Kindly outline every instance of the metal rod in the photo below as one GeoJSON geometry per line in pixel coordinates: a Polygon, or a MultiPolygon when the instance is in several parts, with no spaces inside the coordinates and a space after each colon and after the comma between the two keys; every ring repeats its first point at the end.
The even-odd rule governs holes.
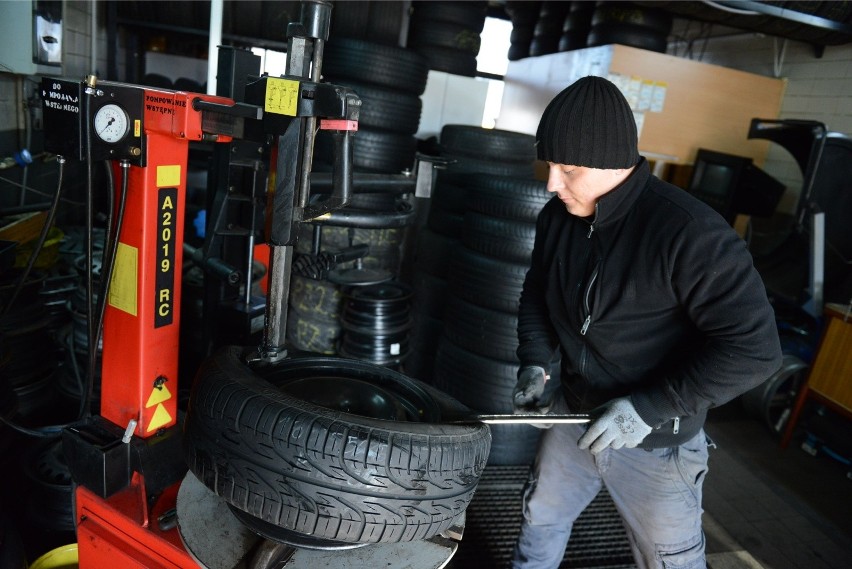
{"type": "MultiPolygon", "coordinates": [[[[417,181],[415,177],[403,174],[379,174],[361,173],[355,172],[352,179],[352,186],[354,190],[359,190],[365,193],[410,193],[414,191],[417,181]]],[[[311,176],[311,190],[332,189],[332,174],[327,172],[314,172],[311,176]]]]}
{"type": "Polygon", "coordinates": [[[590,422],[591,418],[589,414],[554,414],[550,415],[546,414],[478,414],[453,422],[463,423],[478,422],[490,424],[577,424],[590,422]]]}
{"type": "Polygon", "coordinates": [[[287,310],[293,254],[293,246],[282,246],[270,245],[269,275],[268,284],[269,289],[268,294],[269,298],[274,298],[277,302],[268,302],[264,326],[264,344],[261,348],[261,357],[267,360],[276,360],[286,356],[286,351],[284,347],[287,322],[287,310]]]}

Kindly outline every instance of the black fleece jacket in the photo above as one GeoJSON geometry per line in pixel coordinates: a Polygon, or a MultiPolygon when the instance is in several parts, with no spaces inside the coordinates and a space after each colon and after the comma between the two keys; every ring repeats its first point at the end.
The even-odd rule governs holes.
{"type": "Polygon", "coordinates": [[[531,263],[520,298],[517,353],[522,366],[536,365],[549,369],[556,348],[561,349],[561,383],[569,407],[576,412],[588,411],[616,397],[629,396],[642,419],[655,430],[640,445],[647,448],[675,446],[694,436],[703,425],[709,408],[723,404],[767,379],[781,366],[781,350],[773,311],[745,244],[720,215],[688,193],[651,175],[643,158],[626,181],[599,199],[593,220],[572,216],[556,196],[540,212],[531,263]]]}

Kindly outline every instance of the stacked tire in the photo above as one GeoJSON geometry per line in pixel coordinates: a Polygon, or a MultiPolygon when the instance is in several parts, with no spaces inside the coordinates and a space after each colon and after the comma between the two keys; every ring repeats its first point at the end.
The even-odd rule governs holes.
{"type": "MultiPolygon", "coordinates": [[[[425,89],[429,66],[424,57],[413,51],[393,45],[386,33],[381,43],[334,35],[348,33],[350,22],[334,29],[324,52],[323,79],[328,82],[352,88],[362,100],[358,129],[353,138],[353,162],[355,172],[397,174],[414,168],[416,139],[422,107],[420,96],[425,89]]],[[[344,296],[341,286],[325,278],[317,279],[294,275],[291,284],[287,338],[294,347],[305,351],[331,355],[337,353],[342,331],[340,319],[344,296]]],[[[363,268],[385,270],[393,276],[399,272],[404,231],[400,228],[352,228],[322,225],[320,251],[341,250],[354,245],[367,244],[370,252],[358,261],[363,268]]],[[[402,192],[356,193],[347,209],[365,214],[396,211],[401,206],[411,207],[402,199],[402,192]]],[[[320,131],[315,142],[315,170],[329,170],[334,159],[331,137],[320,131]]],[[[297,255],[313,254],[313,225],[303,224],[296,248],[297,255]]],[[[336,8],[354,17],[369,3],[337,3],[336,8]]],[[[382,2],[371,2],[368,12],[399,9],[382,2]]],[[[353,262],[337,268],[352,268],[353,262]]],[[[384,14],[389,20],[395,19],[393,14],[384,14]]]]}
{"type": "Polygon", "coordinates": [[[534,34],[530,45],[529,56],[536,56],[554,53],[558,51],[563,29],[563,25],[572,3],[568,2],[542,2],[537,22],[534,29],[534,34]]]}
{"type": "MultiPolygon", "coordinates": [[[[339,85],[350,87],[360,96],[362,103],[358,131],[353,138],[355,171],[396,174],[413,168],[416,150],[416,140],[414,136],[418,129],[422,105],[420,98],[426,87],[429,65],[425,57],[409,49],[348,38],[332,38],[326,43],[323,67],[323,77],[325,81],[339,85]]],[[[333,163],[333,146],[330,137],[321,132],[316,139],[315,160],[327,166],[333,163]]]]}
{"type": "Polygon", "coordinates": [[[587,47],[591,47],[610,44],[619,44],[661,53],[665,53],[667,46],[667,39],[672,27],[672,15],[661,10],[640,6],[631,2],[599,1],[595,7],[587,40],[587,47]]]}
{"type": "MultiPolygon", "coordinates": [[[[338,354],[343,330],[341,319],[347,288],[325,278],[317,279],[294,273],[291,278],[287,327],[287,338],[291,345],[299,350],[328,355],[338,354]]],[[[358,261],[363,268],[382,271],[391,276],[398,275],[401,258],[401,251],[404,231],[400,228],[386,228],[368,229],[339,227],[322,225],[320,229],[320,247],[322,252],[339,251],[355,245],[367,245],[369,249],[367,254],[358,261]]],[[[298,255],[308,255],[312,253],[314,226],[302,223],[296,249],[298,255]]],[[[354,197],[354,206],[369,207],[369,200],[377,196],[394,198],[392,194],[361,194],[354,197]]],[[[338,269],[353,269],[356,262],[340,263],[338,269]]],[[[383,200],[379,200],[374,203],[379,207],[383,200]]]]}
{"type": "Polygon", "coordinates": [[[595,9],[595,4],[587,1],[575,1],[572,2],[568,13],[564,21],[558,47],[559,52],[570,51],[586,47],[588,36],[591,26],[591,22],[595,9]]]}
{"type": "Polygon", "coordinates": [[[446,169],[438,172],[425,228],[418,233],[412,269],[413,311],[412,345],[416,346],[405,365],[406,372],[424,381],[431,382],[434,375],[434,360],[442,330],[451,257],[461,246],[462,231],[465,221],[467,175],[474,174],[484,178],[510,176],[532,179],[535,156],[534,137],[525,134],[496,129],[487,129],[465,125],[444,125],[440,137],[440,155],[449,161],[446,169]]]}
{"type": "Polygon", "coordinates": [[[405,4],[401,2],[373,1],[340,1],[334,2],[331,21],[330,38],[347,38],[365,40],[386,45],[400,46],[400,31],[407,16],[405,9],[405,4]]]}
{"type": "Polygon", "coordinates": [[[538,1],[525,1],[511,0],[506,3],[506,10],[512,21],[512,29],[510,37],[510,47],[507,56],[510,61],[520,60],[530,56],[530,47],[535,31],[542,2],[538,1]]]}
{"type": "MultiPolygon", "coordinates": [[[[462,245],[452,259],[446,317],[435,363],[435,385],[460,401],[480,412],[501,414],[512,412],[511,395],[519,365],[517,357],[517,317],[520,294],[529,265],[535,236],[535,223],[538,213],[549,198],[545,183],[523,178],[475,176],[466,175],[467,189],[462,245]]],[[[494,425],[492,429],[492,449],[489,464],[529,464],[534,457],[540,431],[527,425],[494,425]]]]}
{"type": "Polygon", "coordinates": [[[412,5],[412,15],[410,20],[407,45],[428,59],[430,69],[446,72],[452,74],[472,77],[476,75],[477,65],[476,58],[479,52],[488,2],[474,1],[463,2],[443,1],[414,1],[412,5]]]}

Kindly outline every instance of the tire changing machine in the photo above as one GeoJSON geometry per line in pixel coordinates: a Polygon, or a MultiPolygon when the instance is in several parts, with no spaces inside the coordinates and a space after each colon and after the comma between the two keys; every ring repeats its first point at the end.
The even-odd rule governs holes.
{"type": "Polygon", "coordinates": [[[270,248],[269,283],[262,341],[253,357],[270,364],[287,357],[285,337],[290,274],[298,224],[326,216],[349,202],[352,185],[352,134],[356,130],[360,99],[350,90],[319,82],[323,47],[330,25],[331,3],[324,0],[303,0],[301,22],[288,27],[288,72],[283,78],[259,77],[246,87],[246,103],[228,98],[101,81],[92,75],[82,82],[45,78],[42,83],[46,151],[89,163],[107,159],[121,181],[115,208],[119,217],[104,316],[100,411],[66,428],[62,433],[64,450],[76,487],[74,497],[80,567],[262,569],[331,566],[342,569],[366,566],[425,569],[445,567],[455,552],[464,526],[420,542],[308,549],[265,540],[239,522],[221,500],[187,471],[182,453],[177,401],[178,353],[186,178],[190,140],[228,143],[235,139],[276,140],[276,182],[266,207],[267,239],[270,248]],[[317,206],[308,204],[313,140],[316,127],[330,131],[336,143],[332,196],[317,206]]]}

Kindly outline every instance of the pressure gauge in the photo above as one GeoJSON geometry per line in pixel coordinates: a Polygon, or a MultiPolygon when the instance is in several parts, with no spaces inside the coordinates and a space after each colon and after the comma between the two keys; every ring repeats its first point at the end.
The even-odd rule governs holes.
{"type": "Polygon", "coordinates": [[[94,130],[97,136],[104,141],[112,144],[117,142],[124,138],[129,130],[129,120],[125,111],[118,105],[111,103],[100,107],[94,117],[94,130]]]}

